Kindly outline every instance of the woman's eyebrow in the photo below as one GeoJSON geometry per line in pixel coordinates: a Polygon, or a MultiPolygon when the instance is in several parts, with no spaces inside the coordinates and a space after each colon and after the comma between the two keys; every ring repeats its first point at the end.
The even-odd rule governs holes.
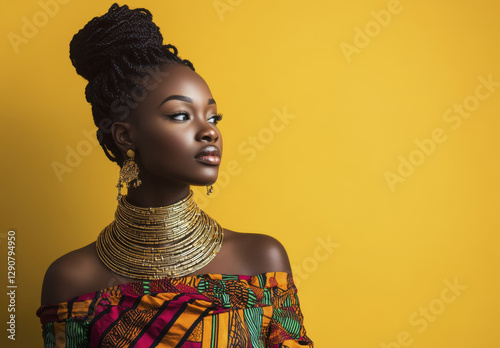
{"type": "MultiPolygon", "coordinates": [[[[171,95],[163,100],[160,104],[159,107],[160,107],[166,102],[170,100],[178,100],[190,103],[194,102],[192,100],[192,99],[186,96],[178,95],[171,95]]],[[[208,99],[208,105],[215,104],[216,104],[215,100],[213,98],[209,98],[211,99],[208,99]]]]}
{"type": "Polygon", "coordinates": [[[160,103],[159,107],[160,107],[166,102],[170,100],[180,100],[185,102],[192,103],[192,99],[186,96],[178,95],[172,95],[166,98],[160,103]]]}

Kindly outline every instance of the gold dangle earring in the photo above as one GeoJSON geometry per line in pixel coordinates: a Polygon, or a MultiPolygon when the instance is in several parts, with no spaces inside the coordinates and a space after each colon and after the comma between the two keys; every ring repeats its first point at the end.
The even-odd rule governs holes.
{"type": "Polygon", "coordinates": [[[213,191],[213,185],[208,186],[208,185],[206,186],[207,190],[207,195],[210,195],[213,191]]]}
{"type": "Polygon", "coordinates": [[[133,150],[129,149],[127,152],[128,159],[124,162],[120,170],[119,181],[117,186],[118,192],[117,200],[120,200],[122,197],[121,193],[121,189],[125,183],[127,189],[131,187],[131,182],[135,180],[132,185],[133,187],[137,187],[143,182],[138,178],[139,170],[136,162],[134,161],[135,153],[133,150]]]}

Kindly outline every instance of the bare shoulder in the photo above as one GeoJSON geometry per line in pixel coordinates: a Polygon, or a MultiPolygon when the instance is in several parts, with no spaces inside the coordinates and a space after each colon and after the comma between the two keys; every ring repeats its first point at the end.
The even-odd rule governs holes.
{"type": "Polygon", "coordinates": [[[45,274],[42,287],[41,304],[54,304],[67,301],[72,298],[86,293],[87,289],[91,288],[92,280],[95,275],[96,263],[92,248],[94,242],[81,248],[71,251],[52,262],[45,274]]]}
{"type": "Polygon", "coordinates": [[[291,269],[287,253],[283,245],[275,238],[269,235],[254,233],[244,233],[226,230],[225,237],[232,250],[239,259],[243,260],[242,265],[247,265],[246,273],[251,274],[257,274],[269,272],[284,272],[291,273],[291,269]]]}

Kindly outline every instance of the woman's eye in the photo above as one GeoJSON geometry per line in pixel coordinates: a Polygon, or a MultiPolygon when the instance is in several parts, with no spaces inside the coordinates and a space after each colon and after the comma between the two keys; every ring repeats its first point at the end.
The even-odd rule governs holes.
{"type": "Polygon", "coordinates": [[[189,119],[189,115],[186,113],[176,113],[178,114],[169,115],[168,117],[174,120],[179,121],[184,121],[189,119]]]}
{"type": "Polygon", "coordinates": [[[212,116],[209,120],[210,123],[212,123],[216,124],[220,121],[222,120],[223,116],[220,112],[219,114],[212,116]]]}

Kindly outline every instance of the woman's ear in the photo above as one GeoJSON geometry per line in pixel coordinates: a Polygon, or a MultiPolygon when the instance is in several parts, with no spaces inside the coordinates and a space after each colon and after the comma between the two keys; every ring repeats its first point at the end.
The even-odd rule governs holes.
{"type": "Polygon", "coordinates": [[[115,143],[122,153],[122,155],[126,153],[129,149],[134,149],[131,134],[131,127],[130,123],[126,122],[114,122],[111,126],[111,133],[115,143]]]}

